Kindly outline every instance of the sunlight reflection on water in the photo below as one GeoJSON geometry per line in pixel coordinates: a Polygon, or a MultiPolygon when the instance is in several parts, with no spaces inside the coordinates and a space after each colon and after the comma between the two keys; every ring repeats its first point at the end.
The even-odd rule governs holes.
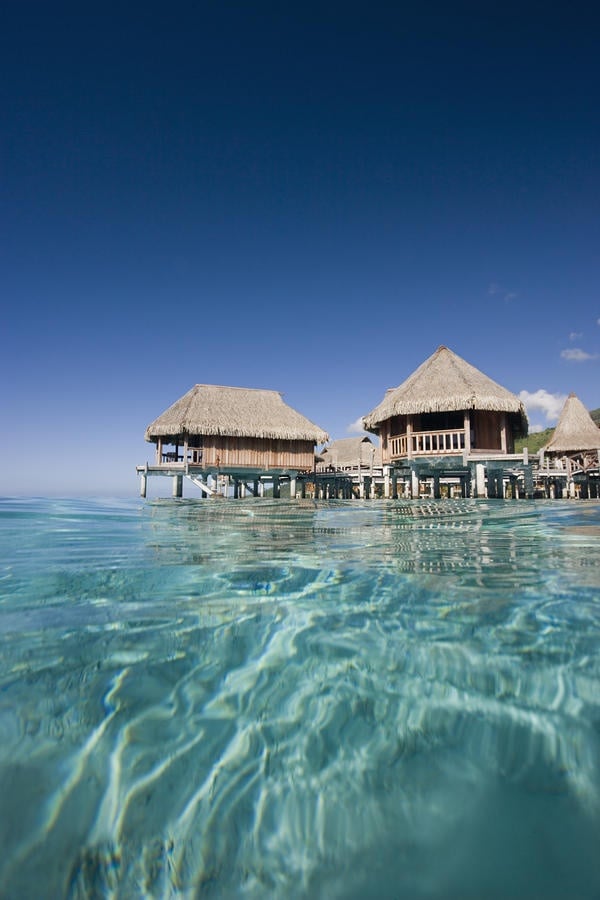
{"type": "Polygon", "coordinates": [[[600,511],[599,503],[466,501],[364,502],[204,501],[103,504],[65,501],[3,501],[0,505],[1,566],[0,631],[3,642],[0,676],[1,897],[31,897],[44,883],[48,897],[161,897],[598,897],[600,888],[597,836],[600,823],[599,755],[600,511]]]}

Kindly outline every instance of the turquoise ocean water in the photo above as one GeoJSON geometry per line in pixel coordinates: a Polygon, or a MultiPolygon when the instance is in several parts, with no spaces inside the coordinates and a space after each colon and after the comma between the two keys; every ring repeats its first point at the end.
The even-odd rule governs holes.
{"type": "Polygon", "coordinates": [[[5,898],[411,898],[600,898],[600,504],[595,501],[374,501],[292,502],[264,500],[102,501],[0,500],[0,897],[5,898]]]}

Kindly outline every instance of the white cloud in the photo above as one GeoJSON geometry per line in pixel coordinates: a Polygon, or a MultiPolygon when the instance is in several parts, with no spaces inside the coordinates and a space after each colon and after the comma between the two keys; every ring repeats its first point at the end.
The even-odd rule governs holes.
{"type": "Polygon", "coordinates": [[[497,282],[491,282],[488,287],[488,295],[493,296],[497,296],[501,295],[505,302],[510,302],[518,297],[518,293],[512,290],[508,290],[497,282]]]}
{"type": "Polygon", "coordinates": [[[577,340],[583,337],[583,333],[571,332],[569,335],[569,340],[572,341],[577,340]]]}
{"type": "Polygon", "coordinates": [[[364,431],[362,416],[358,418],[358,419],[347,426],[347,432],[351,434],[362,434],[364,431]]]}
{"type": "Polygon", "coordinates": [[[561,358],[575,362],[582,362],[597,358],[597,354],[590,354],[579,348],[569,348],[561,351],[561,358]]]}
{"type": "MultiPolygon", "coordinates": [[[[547,424],[554,424],[557,420],[568,396],[559,393],[553,394],[543,389],[539,389],[535,392],[521,391],[519,395],[527,410],[528,416],[535,410],[542,412],[545,417],[547,424]]],[[[531,425],[530,431],[543,430],[544,426],[531,425]]]]}
{"type": "Polygon", "coordinates": [[[534,424],[529,427],[529,432],[530,434],[534,433],[538,433],[544,430],[545,430],[543,425],[539,424],[534,424]]]}

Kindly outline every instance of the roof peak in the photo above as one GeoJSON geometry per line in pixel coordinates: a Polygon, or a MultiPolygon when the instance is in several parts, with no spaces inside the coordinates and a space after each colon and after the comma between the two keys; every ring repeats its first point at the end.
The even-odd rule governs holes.
{"type": "Polygon", "coordinates": [[[197,383],[193,386],[203,388],[203,387],[212,388],[220,388],[228,390],[264,393],[272,393],[281,394],[282,392],[275,389],[264,388],[246,387],[225,385],[210,383],[197,383]]]}
{"type": "Polygon", "coordinates": [[[512,413],[521,417],[522,429],[526,434],[526,416],[523,404],[519,397],[493,380],[449,348],[443,344],[394,390],[386,392],[383,400],[373,411],[363,418],[364,430],[373,431],[383,420],[399,415],[409,415],[421,413],[459,411],[469,409],[487,410],[512,413]]]}

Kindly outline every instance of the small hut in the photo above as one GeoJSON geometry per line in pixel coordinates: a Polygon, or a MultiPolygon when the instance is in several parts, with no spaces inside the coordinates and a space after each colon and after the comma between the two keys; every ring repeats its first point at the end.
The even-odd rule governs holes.
{"type": "Polygon", "coordinates": [[[335,470],[340,471],[353,471],[361,469],[381,468],[381,449],[375,446],[368,435],[336,440],[324,447],[317,459],[317,471],[335,470]]]}
{"type": "Polygon", "coordinates": [[[362,419],[365,430],[380,434],[383,465],[420,458],[483,455],[504,455],[513,453],[515,437],[527,435],[528,423],[523,403],[517,396],[498,384],[446,347],[442,345],[397,388],[388,390],[380,404],[362,419]]]}
{"type": "Polygon", "coordinates": [[[569,464],[569,468],[576,467],[585,471],[589,469],[598,467],[600,447],[600,430],[583,404],[575,394],[571,393],[567,399],[561,412],[558,423],[550,440],[542,449],[541,453],[554,459],[565,459],[569,464]]]}
{"type": "Polygon", "coordinates": [[[146,428],[145,440],[156,445],[155,466],[137,467],[143,479],[142,494],[145,490],[145,478],[148,474],[173,475],[177,478],[174,494],[181,497],[181,473],[186,475],[207,492],[204,479],[209,475],[229,476],[236,482],[256,481],[267,474],[274,483],[281,477],[292,479],[300,472],[314,469],[314,446],[328,441],[328,434],[283,401],[281,393],[276,391],[203,384],[196,384],[146,428]]]}

